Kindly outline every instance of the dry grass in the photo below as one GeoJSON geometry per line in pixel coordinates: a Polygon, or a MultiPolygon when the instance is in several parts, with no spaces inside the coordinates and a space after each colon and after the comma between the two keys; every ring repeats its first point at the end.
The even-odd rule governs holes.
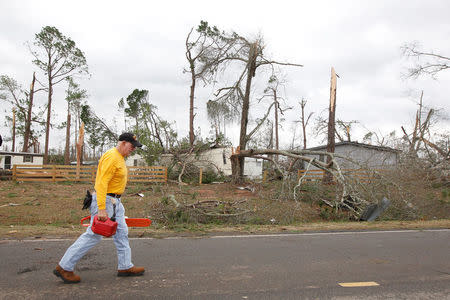
{"type": "MultiPolygon", "coordinates": [[[[298,202],[283,200],[278,200],[279,183],[261,184],[253,184],[253,191],[239,189],[228,183],[218,184],[179,186],[175,184],[164,185],[132,184],[128,185],[123,201],[129,217],[150,217],[154,224],[149,228],[132,228],[129,236],[164,236],[177,234],[190,235],[201,235],[219,232],[238,233],[293,232],[329,230],[343,230],[441,228],[450,228],[450,191],[445,187],[436,187],[431,184],[420,185],[420,180],[412,180],[414,174],[409,175],[403,186],[407,190],[408,200],[413,203],[419,213],[415,217],[415,221],[387,221],[391,219],[402,219],[400,212],[402,207],[393,206],[394,209],[379,222],[344,222],[349,219],[344,212],[336,215],[317,200],[323,197],[333,197],[334,187],[326,188],[315,185],[305,185],[298,202]],[[178,202],[183,205],[205,200],[218,200],[225,204],[239,202],[234,211],[245,210],[251,211],[238,217],[228,218],[209,217],[187,211],[180,213],[169,200],[169,195],[173,195],[178,202]],[[137,193],[142,193],[145,197],[139,197],[137,193]]],[[[0,238],[53,237],[75,237],[85,230],[79,224],[81,218],[89,213],[81,210],[83,199],[87,189],[93,190],[92,184],[67,182],[57,183],[19,183],[8,181],[0,181],[0,238]]],[[[226,206],[214,208],[218,213],[226,210],[226,206]]],[[[389,197],[396,197],[393,192],[389,197]]]]}

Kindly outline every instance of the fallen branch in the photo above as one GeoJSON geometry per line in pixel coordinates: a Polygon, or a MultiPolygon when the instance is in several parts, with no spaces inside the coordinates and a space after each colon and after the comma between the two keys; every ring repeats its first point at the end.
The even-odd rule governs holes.
{"type": "Polygon", "coordinates": [[[0,207],[15,206],[20,206],[21,204],[12,203],[8,203],[8,204],[1,205],[0,207]]]}
{"type": "Polygon", "coordinates": [[[238,212],[233,213],[229,212],[219,213],[213,210],[221,206],[228,211],[236,211],[241,209],[235,206],[242,203],[247,201],[246,199],[233,202],[227,202],[215,200],[209,200],[197,201],[196,203],[188,204],[183,205],[176,200],[174,195],[169,195],[168,198],[175,206],[177,209],[181,209],[187,211],[193,211],[200,214],[208,216],[219,217],[232,217],[242,215],[251,212],[251,210],[245,210],[238,212]]]}

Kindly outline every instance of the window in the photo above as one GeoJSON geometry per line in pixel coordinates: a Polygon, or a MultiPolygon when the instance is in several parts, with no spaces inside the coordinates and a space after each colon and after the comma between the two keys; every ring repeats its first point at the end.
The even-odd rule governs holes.
{"type": "Polygon", "coordinates": [[[23,162],[25,163],[30,162],[28,163],[33,163],[33,156],[29,155],[25,155],[24,157],[23,155],[23,162]]]}
{"type": "Polygon", "coordinates": [[[226,163],[226,159],[225,150],[223,150],[223,162],[224,166],[226,163]]]}
{"type": "Polygon", "coordinates": [[[322,155],[319,155],[319,160],[320,162],[324,162],[325,160],[325,159],[324,155],[320,154],[322,155]]]}
{"type": "Polygon", "coordinates": [[[136,166],[138,165],[138,160],[136,159],[134,159],[133,165],[136,166]]]}

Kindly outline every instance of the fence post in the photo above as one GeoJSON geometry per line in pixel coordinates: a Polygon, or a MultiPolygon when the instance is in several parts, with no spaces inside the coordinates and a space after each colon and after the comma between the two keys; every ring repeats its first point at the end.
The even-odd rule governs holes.
{"type": "Polygon", "coordinates": [[[52,176],[52,181],[55,182],[56,182],[56,165],[52,165],[52,171],[53,169],[52,176]]]}
{"type": "Polygon", "coordinates": [[[81,165],[77,164],[76,169],[76,180],[79,180],[80,178],[80,166],[81,165]]]}
{"type": "Polygon", "coordinates": [[[91,166],[91,179],[94,184],[95,182],[95,166],[91,166]]]}
{"type": "Polygon", "coordinates": [[[200,186],[202,184],[202,180],[203,168],[200,168],[199,181],[200,186]]]}
{"type": "Polygon", "coordinates": [[[268,171],[266,169],[263,174],[263,183],[265,183],[267,178],[268,171]]]}
{"type": "Polygon", "coordinates": [[[167,175],[168,177],[167,172],[167,166],[165,166],[164,169],[165,182],[167,185],[167,179],[168,181],[167,175]]]}
{"type": "Polygon", "coordinates": [[[13,168],[13,172],[12,177],[13,181],[17,181],[17,179],[16,174],[17,176],[16,169],[16,165],[14,165],[13,168]]]}

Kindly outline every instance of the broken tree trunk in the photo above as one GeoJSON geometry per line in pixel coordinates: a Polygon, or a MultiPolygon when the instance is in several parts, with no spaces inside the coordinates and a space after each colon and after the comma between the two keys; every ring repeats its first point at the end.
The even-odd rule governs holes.
{"type": "MultiPolygon", "coordinates": [[[[328,132],[327,153],[334,153],[335,149],[335,120],[336,98],[336,84],[337,86],[336,74],[334,69],[332,66],[331,70],[331,74],[330,97],[329,115],[328,126],[328,132]]],[[[323,183],[330,183],[332,180],[332,174],[328,172],[324,172],[323,183]]],[[[327,158],[327,164],[331,165],[332,161],[329,155],[327,158]]]]}
{"type": "Polygon", "coordinates": [[[25,125],[24,140],[22,151],[23,152],[28,152],[30,136],[31,136],[31,125],[32,113],[34,94],[34,87],[36,79],[35,74],[35,72],[33,72],[33,78],[30,87],[29,101],[28,105],[27,114],[25,125]]]}
{"type": "Polygon", "coordinates": [[[12,152],[15,152],[15,133],[16,129],[15,131],[16,125],[15,127],[16,123],[16,112],[14,107],[13,110],[13,117],[12,124],[13,122],[12,126],[13,124],[12,131],[12,152]]]}
{"type": "MultiPolygon", "coordinates": [[[[250,103],[250,93],[251,89],[252,79],[255,75],[256,69],[256,61],[258,54],[258,44],[257,42],[251,45],[248,60],[247,80],[246,84],[245,93],[242,106],[241,124],[240,131],[240,140],[239,145],[240,149],[244,150],[248,141],[247,132],[248,119],[250,103]]],[[[234,182],[237,182],[243,178],[244,166],[245,163],[244,158],[239,158],[239,168],[233,170],[233,178],[234,182]],[[240,172],[236,174],[236,172],[240,172]]]]}
{"type": "Polygon", "coordinates": [[[66,134],[66,142],[65,146],[64,163],[67,165],[71,164],[70,163],[70,135],[71,119],[71,115],[69,114],[67,115],[66,134]]]}
{"type": "Polygon", "coordinates": [[[79,132],[79,136],[78,141],[76,146],[77,148],[77,167],[76,178],[79,179],[80,173],[80,167],[82,160],[82,149],[84,141],[84,122],[82,122],[80,128],[79,132]]]}

